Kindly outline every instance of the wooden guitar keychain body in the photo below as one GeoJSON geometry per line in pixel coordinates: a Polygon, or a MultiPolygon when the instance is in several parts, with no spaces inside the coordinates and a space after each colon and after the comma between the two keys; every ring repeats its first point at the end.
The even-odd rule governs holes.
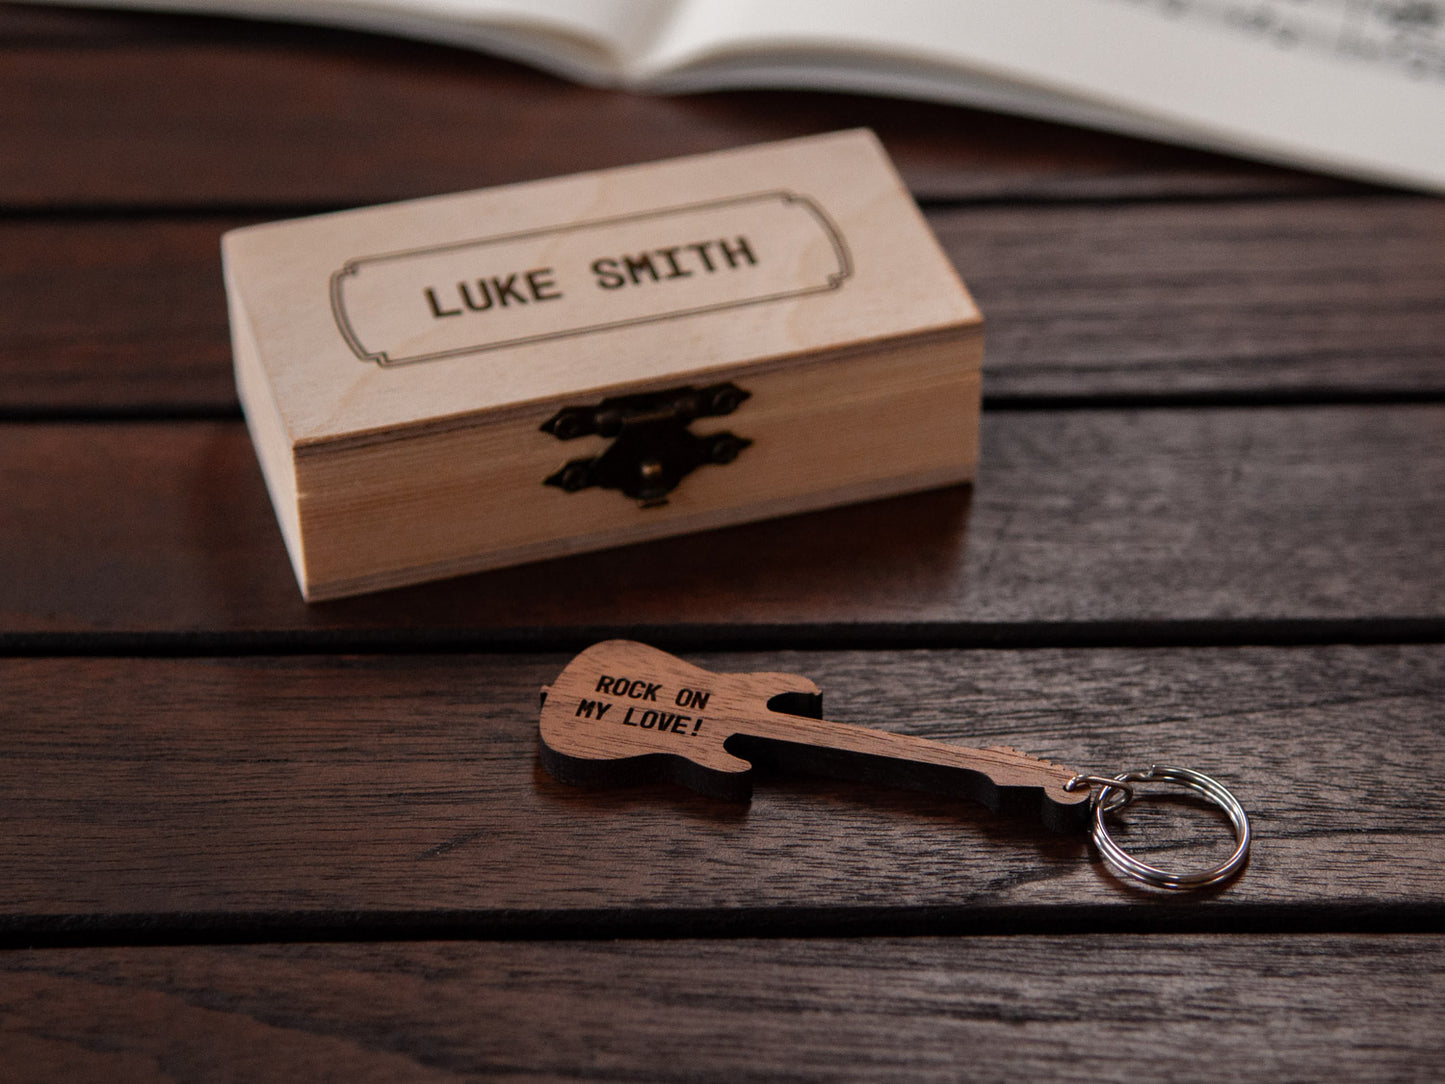
{"type": "Polygon", "coordinates": [[[1114,871],[1162,888],[1196,888],[1226,880],[1244,866],[1250,844],[1249,820],[1236,798],[1214,779],[1188,769],[1158,766],[1105,778],[1091,775],[1005,747],[972,748],[821,719],[821,690],[808,678],[782,673],[714,673],[636,641],[612,640],[596,644],[576,656],[544,692],[540,728],[542,765],[561,782],[585,784],[628,784],[667,778],[709,796],[745,800],[750,796],[754,763],[935,793],[976,801],[997,812],[1039,816],[1049,828],[1062,831],[1082,827],[1092,817],[1095,844],[1114,871]],[[1109,835],[1103,819],[1135,798],[1135,783],[1174,782],[1222,807],[1235,828],[1236,848],[1230,858],[1215,868],[1174,874],[1132,858],[1109,835]]]}

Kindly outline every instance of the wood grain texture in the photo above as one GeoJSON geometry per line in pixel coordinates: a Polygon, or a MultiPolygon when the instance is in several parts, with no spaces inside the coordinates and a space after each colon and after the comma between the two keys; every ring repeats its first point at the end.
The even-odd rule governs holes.
{"type": "Polygon", "coordinates": [[[979,479],[974,490],[954,489],[625,548],[312,607],[301,603],[249,442],[240,423],[16,425],[1,428],[0,544],[9,572],[0,582],[0,626],[10,638],[38,633],[299,634],[369,630],[400,638],[463,634],[478,645],[538,629],[554,643],[632,634],[779,627],[816,638],[863,625],[889,636],[926,621],[959,630],[1002,624],[1270,619],[1440,618],[1445,607],[1445,504],[1437,482],[1445,473],[1445,407],[1002,413],[986,417],[979,479]]]}
{"type": "MultiPolygon", "coordinates": [[[[1230,204],[1226,232],[1215,204],[934,208],[927,218],[987,316],[984,395],[1009,398],[1179,394],[1340,395],[1439,394],[1445,385],[1440,343],[1445,340],[1445,202],[1400,198],[1230,204]]],[[[220,234],[252,218],[0,221],[0,300],[10,317],[0,325],[0,410],[34,412],[83,410],[144,413],[237,410],[219,257],[220,234]]]]}
{"type": "Polygon", "coordinates": [[[185,413],[189,411],[238,412],[220,257],[220,235],[240,220],[93,220],[62,222],[22,219],[0,222],[0,305],[8,315],[0,326],[0,410],[35,412],[78,410],[185,413]]]}
{"type": "Polygon", "coordinates": [[[315,1079],[319,1080],[596,1079],[727,1081],[1045,1079],[1082,1065],[1089,1080],[1135,1081],[1144,1065],[1175,1079],[1272,1079],[1431,1080],[1445,1068],[1445,1043],[1436,1024],[1445,987],[1445,940],[1439,936],[1109,937],[615,943],[324,945],[16,952],[0,957],[0,1047],[16,1084],[44,1081],[315,1079]]]}
{"type": "MultiPolygon", "coordinates": [[[[802,653],[688,656],[710,670],[792,672],[817,680],[830,718],[950,743],[1015,746],[1096,772],[1175,762],[1217,775],[1246,803],[1257,835],[1251,864],[1240,879],[1218,893],[1162,894],[1122,886],[1100,867],[1081,835],[1053,835],[1031,818],[989,815],[981,806],[872,785],[763,774],[746,808],[664,784],[595,790],[557,783],[538,766],[538,690],[560,672],[566,656],[429,656],[143,659],[9,659],[0,664],[6,700],[0,744],[0,851],[7,887],[0,922],[7,939],[375,937],[401,933],[533,936],[580,930],[597,933],[1033,930],[1223,926],[1272,929],[1442,922],[1444,812],[1433,798],[1444,763],[1439,742],[1445,647],[802,653]]],[[[1125,844],[1168,865],[1201,866],[1222,860],[1233,846],[1227,825],[1188,802],[1143,805],[1120,826],[1125,844]]]]}
{"type": "Polygon", "coordinates": [[[15,208],[250,205],[363,204],[535,178],[858,126],[876,128],[916,192],[926,198],[1095,198],[1345,192],[1357,189],[1342,182],[1141,141],[933,104],[824,93],[735,92],[666,98],[584,88],[481,54],[359,34],[232,21],[0,10],[0,143],[16,151],[0,159],[0,206],[15,208]]]}
{"type": "Polygon", "coordinates": [[[1445,384],[1445,200],[1381,199],[1182,204],[933,210],[930,221],[987,318],[984,395],[1015,397],[1121,394],[1440,394],[1445,384]]]}
{"type": "Polygon", "coordinates": [[[106,45],[129,39],[154,40],[159,37],[173,35],[196,22],[184,17],[158,17],[143,13],[99,9],[71,8],[50,5],[0,2],[0,41],[7,47],[86,43],[106,45]]]}

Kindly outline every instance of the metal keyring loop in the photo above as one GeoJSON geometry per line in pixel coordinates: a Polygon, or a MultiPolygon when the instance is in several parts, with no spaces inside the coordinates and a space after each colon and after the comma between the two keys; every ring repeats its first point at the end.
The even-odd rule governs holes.
{"type": "Polygon", "coordinates": [[[1154,765],[1147,770],[1120,773],[1104,784],[1093,804],[1093,841],[1108,865],[1116,872],[1153,886],[1169,889],[1195,889],[1218,883],[1236,874],[1246,862],[1251,840],[1250,826],[1246,812],[1230,791],[1213,778],[1191,769],[1154,765]],[[1115,795],[1124,790],[1135,802],[1149,797],[1131,787],[1114,786],[1144,782],[1164,782],[1175,783],[1202,796],[1224,811],[1234,827],[1236,847],[1232,855],[1221,864],[1205,869],[1181,873],[1172,873],[1141,861],[1128,854],[1110,835],[1105,823],[1105,815],[1129,803],[1117,801],[1115,795]]]}

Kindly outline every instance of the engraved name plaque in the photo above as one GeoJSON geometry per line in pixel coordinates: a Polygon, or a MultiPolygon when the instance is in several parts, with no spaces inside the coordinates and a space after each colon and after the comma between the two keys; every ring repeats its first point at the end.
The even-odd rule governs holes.
{"type": "Polygon", "coordinates": [[[776,191],[350,260],[331,279],[332,306],[340,332],[359,358],[388,365],[430,360],[633,324],[665,320],[836,289],[850,275],[850,258],[844,237],[814,198],[776,191]]]}

